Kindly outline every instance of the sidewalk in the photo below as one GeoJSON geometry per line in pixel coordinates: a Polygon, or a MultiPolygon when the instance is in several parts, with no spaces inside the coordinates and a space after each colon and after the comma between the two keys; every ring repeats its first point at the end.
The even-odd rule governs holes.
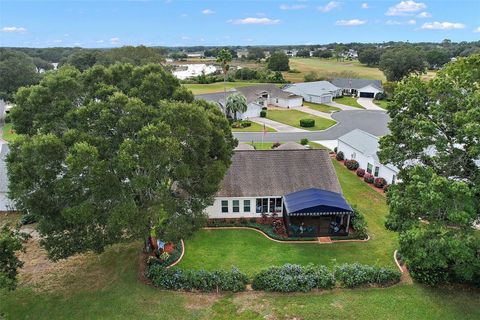
{"type": "Polygon", "coordinates": [[[258,117],[248,119],[250,120],[257,123],[261,124],[274,129],[278,132],[308,132],[307,130],[301,129],[271,120],[266,118],[258,117]]]}
{"type": "Polygon", "coordinates": [[[294,109],[305,113],[307,113],[316,116],[326,118],[332,120],[333,120],[330,113],[323,112],[319,111],[306,107],[302,106],[294,109]]]}

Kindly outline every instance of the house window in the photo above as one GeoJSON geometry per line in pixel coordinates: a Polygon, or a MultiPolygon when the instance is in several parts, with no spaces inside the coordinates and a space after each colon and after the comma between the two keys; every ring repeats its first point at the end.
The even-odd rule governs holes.
{"type": "Polygon", "coordinates": [[[378,177],[379,173],[379,166],[376,166],[375,169],[374,176],[377,177],[378,177]]]}
{"type": "Polygon", "coordinates": [[[228,213],[228,200],[222,200],[221,203],[221,207],[222,213],[228,213]]]}
{"type": "Polygon", "coordinates": [[[355,152],[351,154],[351,159],[355,159],[356,157],[356,153],[355,152]]]}
{"type": "Polygon", "coordinates": [[[371,174],[372,173],[373,165],[369,163],[367,165],[367,172],[371,174]]]}
{"type": "Polygon", "coordinates": [[[233,202],[232,208],[233,206],[233,212],[238,213],[240,211],[240,207],[239,200],[235,200],[231,201],[233,202]]]}
{"type": "Polygon", "coordinates": [[[243,207],[244,207],[243,211],[246,212],[250,212],[251,210],[250,204],[250,200],[244,200],[243,203],[243,207]]]}
{"type": "Polygon", "coordinates": [[[282,198],[276,198],[275,208],[275,212],[281,212],[282,208],[282,198]]]}
{"type": "Polygon", "coordinates": [[[256,201],[256,212],[259,213],[265,213],[269,212],[268,209],[268,198],[257,198],[256,201]]]}

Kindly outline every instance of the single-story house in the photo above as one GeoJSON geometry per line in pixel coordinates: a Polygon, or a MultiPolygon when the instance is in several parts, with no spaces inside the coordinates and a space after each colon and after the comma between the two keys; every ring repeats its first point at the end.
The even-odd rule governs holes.
{"type": "Polygon", "coordinates": [[[232,159],[232,163],[225,176],[212,205],[205,209],[209,219],[261,218],[265,214],[271,215],[276,213],[284,222],[289,236],[314,236],[347,235],[353,210],[345,199],[327,150],[300,149],[294,150],[289,150],[275,150],[235,151],[232,159]]]}
{"type": "Polygon", "coordinates": [[[379,80],[362,79],[350,78],[336,78],[330,82],[337,87],[342,89],[343,94],[352,95],[356,97],[374,98],[377,93],[382,92],[383,94],[383,89],[382,82],[379,80]]]}
{"type": "Polygon", "coordinates": [[[6,161],[6,156],[8,155],[9,151],[8,143],[0,139],[0,212],[4,212],[15,211],[13,203],[7,196],[8,192],[8,179],[6,161]]]}
{"type": "Polygon", "coordinates": [[[342,89],[338,87],[327,81],[313,81],[315,82],[310,82],[289,84],[285,85],[281,90],[303,97],[304,101],[321,104],[324,103],[328,103],[332,102],[333,98],[340,96],[342,93],[342,89]]]}
{"type": "Polygon", "coordinates": [[[385,179],[389,185],[396,182],[398,177],[399,169],[395,166],[391,164],[382,164],[379,159],[377,153],[379,150],[379,138],[359,129],[355,129],[338,138],[337,152],[343,152],[345,159],[354,159],[359,163],[359,167],[365,169],[368,173],[372,174],[376,177],[381,177],[385,179]]]}
{"type": "Polygon", "coordinates": [[[247,103],[247,111],[243,113],[237,114],[237,118],[244,120],[250,118],[259,117],[262,108],[271,105],[284,108],[296,108],[302,106],[303,102],[303,98],[302,97],[282,90],[275,85],[271,84],[261,84],[263,85],[258,85],[242,87],[231,90],[226,93],[217,93],[197,95],[195,98],[218,103],[222,110],[225,112],[225,97],[235,92],[240,92],[246,97],[247,103]]]}

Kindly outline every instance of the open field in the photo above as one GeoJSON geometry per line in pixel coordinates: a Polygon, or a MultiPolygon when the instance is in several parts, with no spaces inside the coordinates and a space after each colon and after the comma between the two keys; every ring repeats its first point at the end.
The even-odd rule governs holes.
{"type": "Polygon", "coordinates": [[[268,110],[266,118],[298,128],[307,130],[312,131],[323,130],[328,128],[337,123],[333,120],[328,119],[319,117],[296,110],[268,110]],[[315,120],[315,126],[307,128],[300,126],[300,119],[305,119],[307,118],[315,120]]]}
{"type": "MultiPolygon", "coordinates": [[[[141,242],[111,246],[101,255],[89,254],[76,256],[52,264],[52,268],[44,269],[38,264],[38,286],[30,280],[32,270],[21,270],[20,287],[14,292],[0,294],[0,313],[7,319],[198,319],[228,320],[233,319],[301,319],[305,320],[328,319],[432,319],[480,319],[480,292],[471,290],[454,288],[428,288],[415,284],[401,284],[387,288],[338,289],[318,292],[291,294],[275,294],[260,292],[248,292],[236,294],[205,294],[162,291],[146,285],[139,280],[138,258],[141,251],[141,242]]],[[[356,256],[373,256],[367,259],[373,260],[378,256],[378,262],[391,261],[391,252],[396,246],[396,235],[383,229],[383,224],[386,208],[383,196],[370,189],[336,162],[335,166],[348,200],[361,205],[366,216],[373,239],[360,247],[354,248],[356,256]]],[[[255,260],[254,265],[267,264],[256,257],[257,252],[250,247],[243,250],[229,253],[228,258],[255,260]]],[[[333,263],[333,257],[343,257],[341,251],[326,259],[333,263]]],[[[318,252],[328,249],[333,245],[319,245],[318,252]]],[[[346,250],[345,244],[339,244],[338,251],[346,250]]],[[[207,253],[217,251],[218,242],[207,253]]],[[[223,248],[229,239],[220,239],[223,248]]],[[[194,240],[187,240],[187,251],[194,240]]],[[[296,262],[293,256],[286,259],[290,262],[296,262]]],[[[2,214],[0,224],[6,218],[2,214]]],[[[313,260],[322,260],[315,257],[309,257],[313,260]]],[[[219,262],[227,268],[226,262],[219,262]]],[[[192,252],[187,252],[188,259],[192,252]]],[[[304,256],[302,260],[310,259],[304,256]]]]}
{"type": "MultiPolygon", "coordinates": [[[[224,82],[216,82],[218,83],[204,84],[182,84],[184,86],[192,91],[194,95],[210,93],[224,92],[224,82]]],[[[234,88],[261,84],[262,83],[250,82],[226,82],[226,87],[227,91],[234,88]]]]}
{"type": "MultiPolygon", "coordinates": [[[[232,128],[232,132],[263,132],[264,130],[264,126],[255,122],[252,122],[251,126],[243,128],[232,128]]],[[[268,127],[265,127],[268,133],[269,132],[276,132],[276,130],[272,128],[268,127]]]]}
{"type": "Polygon", "coordinates": [[[330,113],[338,111],[342,110],[341,109],[331,106],[323,104],[320,104],[309,102],[304,101],[303,104],[305,106],[318,111],[323,112],[330,113]]]}
{"type": "Polygon", "coordinates": [[[347,96],[341,96],[343,97],[336,98],[332,101],[345,105],[362,109],[365,109],[357,102],[356,98],[351,97],[347,96]]]}

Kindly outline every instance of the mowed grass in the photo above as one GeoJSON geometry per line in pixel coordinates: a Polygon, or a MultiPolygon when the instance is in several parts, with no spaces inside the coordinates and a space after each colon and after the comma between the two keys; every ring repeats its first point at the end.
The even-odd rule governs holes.
{"type": "Polygon", "coordinates": [[[267,118],[271,120],[286,124],[294,127],[311,131],[322,130],[326,129],[334,125],[336,121],[316,116],[303,112],[296,110],[267,110],[267,118]],[[300,120],[303,119],[307,119],[307,118],[315,120],[315,126],[307,128],[300,126],[300,120]]]}
{"type": "Polygon", "coordinates": [[[330,267],[340,263],[357,262],[395,268],[393,253],[397,246],[397,238],[396,234],[385,229],[384,224],[388,209],[384,195],[373,190],[334,159],[333,164],[335,168],[345,196],[348,202],[364,213],[368,224],[368,230],[371,240],[366,242],[354,243],[337,243],[325,245],[315,244],[278,243],[270,240],[253,230],[204,230],[197,232],[193,238],[185,243],[186,253],[179,265],[182,268],[207,269],[211,270],[219,268],[224,269],[236,266],[250,275],[271,265],[281,265],[287,263],[295,263],[305,265],[309,263],[326,265],[330,267]]]}
{"type": "Polygon", "coordinates": [[[362,109],[365,109],[358,103],[356,98],[345,96],[341,96],[343,97],[335,98],[333,101],[338,103],[341,104],[345,105],[362,109]]]}
{"type": "MultiPolygon", "coordinates": [[[[264,130],[264,129],[263,125],[255,122],[252,122],[251,126],[243,128],[232,128],[232,132],[263,132],[264,130]]],[[[267,132],[276,132],[276,130],[272,128],[265,126],[267,132]]]]}
{"type": "Polygon", "coordinates": [[[359,63],[358,61],[339,61],[335,59],[309,58],[290,58],[290,68],[300,71],[300,73],[290,73],[286,72],[283,74],[286,80],[293,82],[304,82],[304,75],[313,71],[322,76],[328,76],[336,73],[336,74],[347,71],[355,73],[357,77],[362,78],[380,80],[385,81],[386,79],[382,71],[374,67],[368,67],[359,63]]]}
{"type": "Polygon", "coordinates": [[[3,126],[3,133],[2,138],[7,141],[9,142],[13,141],[18,138],[18,136],[13,129],[12,123],[8,123],[3,126]]]}
{"type": "Polygon", "coordinates": [[[373,103],[382,108],[386,110],[389,102],[386,100],[373,100],[373,103]]]}
{"type": "Polygon", "coordinates": [[[323,112],[330,113],[337,112],[335,111],[339,111],[342,109],[324,104],[319,104],[305,101],[303,104],[305,106],[312,109],[323,112]]]}
{"type": "MultiPolygon", "coordinates": [[[[224,92],[224,82],[215,82],[217,83],[205,84],[182,84],[187,88],[192,91],[194,95],[212,93],[224,92]]],[[[249,82],[226,82],[225,86],[227,91],[231,89],[240,87],[256,85],[262,84],[263,83],[249,82]]]]}

